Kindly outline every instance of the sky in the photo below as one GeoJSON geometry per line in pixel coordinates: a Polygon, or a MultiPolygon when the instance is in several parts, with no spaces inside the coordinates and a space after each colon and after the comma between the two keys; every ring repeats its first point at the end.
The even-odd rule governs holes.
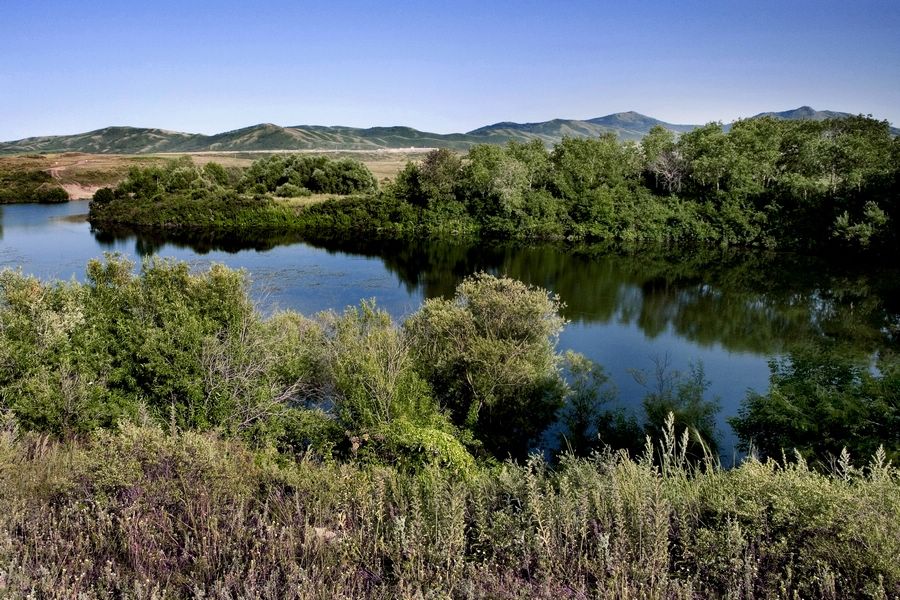
{"type": "Polygon", "coordinates": [[[830,0],[585,1],[446,2],[330,1],[112,1],[0,0],[0,140],[88,131],[116,124],[212,134],[258,123],[369,126],[400,124],[438,133],[459,132],[500,121],[536,122],[556,118],[586,119],[631,109],[672,123],[726,122],[762,112],[802,106],[866,114],[900,125],[900,1],[830,0]]]}

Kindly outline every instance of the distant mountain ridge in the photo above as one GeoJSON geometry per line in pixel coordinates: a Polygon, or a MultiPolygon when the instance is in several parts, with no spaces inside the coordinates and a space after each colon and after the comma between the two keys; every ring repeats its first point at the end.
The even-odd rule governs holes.
{"type": "Polygon", "coordinates": [[[472,130],[466,135],[494,138],[498,141],[516,140],[521,141],[537,139],[550,143],[558,141],[564,136],[581,137],[595,137],[607,133],[614,133],[622,140],[638,140],[648,133],[653,126],[660,125],[675,132],[682,133],[694,129],[697,125],[682,125],[669,123],[631,111],[585,120],[557,119],[543,122],[527,123],[502,122],[472,130]]]}
{"type": "MultiPolygon", "coordinates": [[[[340,126],[299,125],[286,127],[265,123],[212,135],[178,132],[160,129],[117,126],[74,135],[32,137],[8,142],[0,142],[0,154],[52,152],[72,152],[134,154],[181,152],[312,150],[369,150],[441,147],[464,150],[476,144],[489,143],[502,144],[512,141],[525,142],[536,139],[548,144],[556,143],[566,136],[585,138],[611,133],[623,140],[640,140],[656,124],[677,133],[686,133],[698,125],[669,123],[632,111],[627,111],[586,120],[560,119],[531,123],[502,122],[478,128],[466,133],[439,134],[402,126],[359,128],[340,126]]],[[[816,111],[807,105],[793,110],[760,113],[752,118],[767,116],[785,119],[809,119],[844,118],[851,114],[831,111],[816,111]]],[[[893,135],[900,135],[900,130],[891,127],[893,135]]]]}
{"type": "Polygon", "coordinates": [[[778,112],[765,112],[757,114],[752,118],[767,117],[771,117],[789,120],[808,120],[819,121],[832,118],[845,118],[853,115],[849,113],[832,111],[818,111],[809,106],[801,106],[800,108],[778,112]]]}

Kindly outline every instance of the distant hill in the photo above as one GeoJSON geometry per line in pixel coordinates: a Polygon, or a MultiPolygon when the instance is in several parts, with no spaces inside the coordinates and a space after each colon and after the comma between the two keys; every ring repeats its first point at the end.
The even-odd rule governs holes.
{"type": "MultiPolygon", "coordinates": [[[[788,120],[807,120],[820,121],[835,118],[845,118],[853,116],[851,113],[825,110],[822,111],[816,110],[809,106],[802,106],[795,109],[777,112],[766,112],[757,114],[752,118],[767,117],[771,117],[788,120]]],[[[900,135],[900,128],[890,127],[891,134],[895,136],[900,135]]]]}
{"type": "Polygon", "coordinates": [[[379,127],[364,129],[347,127],[303,126],[282,127],[272,124],[261,124],[209,136],[153,129],[124,127],[111,127],[76,135],[35,137],[0,144],[0,154],[54,152],[72,152],[136,154],[174,152],[227,151],[322,150],[375,150],[388,148],[431,147],[446,147],[463,150],[486,140],[463,134],[440,134],[423,132],[407,127],[379,127]]]}
{"type": "Polygon", "coordinates": [[[832,118],[845,118],[853,115],[849,113],[833,111],[819,111],[807,106],[803,106],[795,109],[777,112],[765,112],[754,115],[754,118],[763,117],[774,117],[779,119],[792,120],[808,120],[819,121],[832,118]]]}
{"type": "Polygon", "coordinates": [[[633,111],[628,111],[591,119],[587,122],[607,127],[620,131],[632,133],[641,137],[650,131],[653,127],[658,125],[670,130],[681,133],[687,132],[697,127],[697,125],[674,124],[661,121],[657,119],[643,115],[633,111]]]}
{"type": "MultiPolygon", "coordinates": [[[[227,151],[330,150],[366,150],[441,147],[464,150],[476,144],[489,143],[503,144],[513,140],[524,142],[537,139],[549,145],[557,142],[566,136],[585,138],[611,133],[623,140],[639,140],[654,126],[659,125],[679,134],[695,129],[696,125],[672,124],[639,113],[628,111],[585,120],[559,119],[533,123],[502,122],[482,127],[466,133],[442,134],[421,131],[405,126],[359,128],[336,126],[301,125],[284,127],[267,123],[212,135],[185,133],[152,128],[110,127],[76,135],[34,137],[8,142],[0,142],[0,154],[55,152],[71,152],[137,154],[173,152],[227,151]]],[[[821,119],[847,117],[848,113],[820,111],[805,106],[789,111],[761,113],[755,117],[770,116],[786,119],[821,119]]],[[[900,130],[892,128],[894,135],[900,134],[900,130]]]]}
{"type": "Polygon", "coordinates": [[[676,132],[681,133],[692,130],[697,125],[679,125],[668,123],[630,111],[586,120],[555,119],[550,121],[531,123],[523,123],[503,122],[483,127],[469,132],[468,135],[497,138],[498,141],[540,139],[550,143],[558,141],[565,136],[580,137],[595,137],[607,133],[613,133],[623,140],[638,140],[648,133],[653,126],[659,125],[676,132]]]}
{"type": "Polygon", "coordinates": [[[113,153],[130,154],[164,152],[173,146],[190,147],[196,139],[206,136],[155,129],[127,127],[109,127],[102,129],[74,135],[34,137],[0,144],[0,153],[23,152],[41,152],[74,151],[92,153],[113,153]]]}

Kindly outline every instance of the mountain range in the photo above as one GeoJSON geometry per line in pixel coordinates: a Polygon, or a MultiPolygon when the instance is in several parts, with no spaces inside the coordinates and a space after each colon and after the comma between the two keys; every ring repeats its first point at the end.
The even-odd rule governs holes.
{"type": "MultiPolygon", "coordinates": [[[[34,137],[0,143],[0,154],[55,152],[70,152],[136,154],[173,152],[224,152],[302,150],[369,150],[442,147],[464,150],[476,144],[487,143],[503,144],[509,141],[527,141],[538,139],[547,144],[558,142],[564,137],[594,137],[611,132],[623,140],[640,140],[656,124],[679,134],[694,129],[697,125],[673,124],[630,111],[585,120],[561,119],[532,123],[499,122],[464,133],[442,134],[421,131],[403,126],[360,128],[340,126],[282,126],[266,123],[213,135],[177,132],[153,128],[109,127],[81,134],[34,137]]],[[[817,110],[804,106],[790,111],[760,113],[754,117],[771,116],[776,118],[817,120],[848,117],[849,113],[817,110]]],[[[892,134],[900,136],[900,130],[891,127],[892,134]]]]}

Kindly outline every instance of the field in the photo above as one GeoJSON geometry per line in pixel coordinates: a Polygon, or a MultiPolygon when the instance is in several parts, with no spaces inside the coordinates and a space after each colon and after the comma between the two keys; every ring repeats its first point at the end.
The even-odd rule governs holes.
{"type": "MultiPolygon", "coordinates": [[[[248,167],[253,161],[274,153],[268,152],[200,152],[187,154],[169,153],[149,155],[88,154],[84,153],[34,154],[0,157],[0,177],[13,177],[25,186],[31,185],[29,181],[34,180],[36,185],[48,185],[60,187],[66,191],[71,199],[89,199],[98,188],[119,184],[131,166],[148,166],[183,156],[189,156],[199,166],[213,161],[226,166],[248,167]]],[[[363,162],[372,172],[377,180],[392,179],[408,161],[419,159],[424,151],[397,150],[381,151],[308,151],[304,154],[323,154],[333,158],[352,158],[363,162]]],[[[311,201],[306,197],[304,204],[311,201]]]]}

